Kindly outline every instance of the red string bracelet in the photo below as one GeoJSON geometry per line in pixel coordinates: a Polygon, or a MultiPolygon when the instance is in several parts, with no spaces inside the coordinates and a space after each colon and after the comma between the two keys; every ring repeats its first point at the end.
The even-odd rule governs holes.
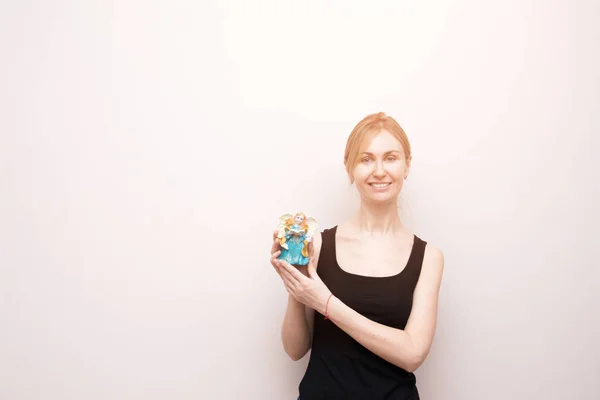
{"type": "Polygon", "coordinates": [[[328,298],[326,305],[325,314],[324,318],[325,320],[329,319],[328,314],[328,306],[330,299],[331,298],[333,294],[331,293],[329,297],[328,298]]]}

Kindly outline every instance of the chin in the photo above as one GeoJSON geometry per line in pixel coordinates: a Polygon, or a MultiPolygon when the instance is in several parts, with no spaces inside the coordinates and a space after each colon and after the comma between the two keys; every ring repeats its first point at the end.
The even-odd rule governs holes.
{"type": "Polygon", "coordinates": [[[397,201],[398,195],[390,194],[380,194],[372,195],[374,194],[369,194],[367,195],[363,195],[362,197],[363,201],[366,201],[370,203],[377,204],[381,204],[396,203],[397,201]]]}
{"type": "Polygon", "coordinates": [[[382,204],[393,202],[397,202],[398,197],[400,193],[394,186],[385,191],[379,192],[373,191],[370,186],[365,184],[361,191],[361,197],[363,201],[367,201],[371,203],[382,204]]]}

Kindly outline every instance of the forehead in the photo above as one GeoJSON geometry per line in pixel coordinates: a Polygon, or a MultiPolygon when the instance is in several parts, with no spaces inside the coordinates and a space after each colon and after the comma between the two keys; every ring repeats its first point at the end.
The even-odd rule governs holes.
{"type": "Polygon", "coordinates": [[[396,150],[402,152],[404,151],[403,147],[399,140],[386,130],[383,130],[378,133],[372,137],[371,141],[366,141],[363,143],[362,150],[364,152],[369,152],[374,154],[383,153],[390,151],[396,150]]]}

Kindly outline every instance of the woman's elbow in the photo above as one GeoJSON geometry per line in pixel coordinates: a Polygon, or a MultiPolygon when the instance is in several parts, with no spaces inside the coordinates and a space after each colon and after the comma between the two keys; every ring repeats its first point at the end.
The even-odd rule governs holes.
{"type": "Polygon", "coordinates": [[[291,360],[294,361],[298,361],[302,359],[308,352],[308,348],[307,350],[299,352],[294,352],[286,350],[286,353],[291,360]]]}
{"type": "Polygon", "coordinates": [[[300,360],[307,354],[311,347],[310,341],[302,343],[297,342],[293,341],[282,340],[283,348],[285,352],[291,360],[296,361],[300,360]]]}
{"type": "Polygon", "coordinates": [[[423,352],[416,352],[415,354],[411,355],[410,359],[408,360],[407,361],[403,367],[406,371],[412,373],[414,372],[422,365],[426,358],[427,354],[423,352]]]}
{"type": "Polygon", "coordinates": [[[411,373],[413,373],[419,368],[422,363],[423,362],[412,362],[408,364],[403,368],[408,372],[411,373]]]}

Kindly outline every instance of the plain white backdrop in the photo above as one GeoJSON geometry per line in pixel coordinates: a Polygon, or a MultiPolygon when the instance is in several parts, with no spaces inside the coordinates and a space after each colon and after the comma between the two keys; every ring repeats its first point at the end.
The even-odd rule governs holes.
{"type": "Polygon", "coordinates": [[[444,251],[446,264],[440,299],[438,329],[430,357],[415,374],[424,400],[600,399],[599,251],[598,132],[600,125],[600,5],[598,1],[230,1],[44,1],[3,2],[0,9],[0,399],[70,399],[294,399],[309,355],[294,364],[282,350],[279,331],[288,295],[268,260],[272,232],[281,213],[303,211],[319,219],[323,229],[340,223],[354,212],[359,200],[343,171],[344,142],[355,124],[367,114],[383,111],[397,119],[413,145],[413,166],[402,199],[401,216],[415,233],[444,251]]]}

